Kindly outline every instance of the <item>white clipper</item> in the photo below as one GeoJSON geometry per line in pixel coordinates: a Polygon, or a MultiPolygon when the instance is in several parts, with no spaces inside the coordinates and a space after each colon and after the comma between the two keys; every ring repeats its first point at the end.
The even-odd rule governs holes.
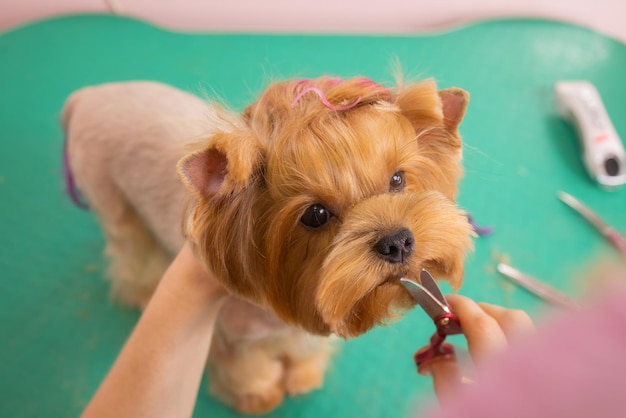
{"type": "Polygon", "coordinates": [[[562,117],[571,122],[577,129],[582,147],[582,158],[586,169],[591,177],[601,185],[608,188],[612,188],[622,185],[626,182],[625,152],[624,147],[607,113],[601,98],[595,87],[589,81],[562,81],[555,84],[555,90],[559,111],[562,117]]]}

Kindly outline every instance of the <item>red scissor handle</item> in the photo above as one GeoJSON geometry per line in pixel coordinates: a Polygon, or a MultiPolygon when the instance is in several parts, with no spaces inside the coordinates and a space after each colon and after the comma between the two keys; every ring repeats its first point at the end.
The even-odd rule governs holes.
{"type": "Polygon", "coordinates": [[[414,360],[417,366],[417,370],[419,374],[426,375],[430,374],[429,368],[427,364],[435,360],[441,360],[454,359],[455,355],[454,348],[451,344],[445,343],[446,335],[452,335],[461,333],[460,325],[458,320],[454,314],[450,313],[439,316],[434,322],[437,327],[437,331],[433,334],[428,345],[418,350],[414,356],[414,360]]]}
{"type": "Polygon", "coordinates": [[[431,375],[430,366],[433,362],[438,361],[455,360],[455,353],[454,348],[451,344],[443,342],[436,346],[429,345],[417,351],[414,356],[414,359],[417,366],[417,372],[421,375],[431,375]]]}

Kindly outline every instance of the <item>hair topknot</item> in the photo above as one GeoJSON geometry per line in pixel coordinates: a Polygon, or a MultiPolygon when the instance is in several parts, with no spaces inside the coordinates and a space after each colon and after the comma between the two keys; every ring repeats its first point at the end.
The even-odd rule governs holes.
{"type": "Polygon", "coordinates": [[[246,109],[243,115],[255,132],[267,134],[273,132],[288,120],[294,117],[305,119],[318,117],[322,113],[330,112],[335,113],[345,112],[365,105],[383,102],[391,103],[395,98],[392,90],[368,78],[360,76],[348,79],[326,76],[312,79],[295,79],[277,82],[269,86],[261,95],[257,101],[246,109]]]}
{"type": "Polygon", "coordinates": [[[390,102],[392,98],[391,90],[368,78],[364,77],[357,77],[346,80],[334,77],[322,77],[315,79],[304,79],[296,81],[291,81],[294,91],[294,99],[290,106],[295,107],[301,102],[305,102],[304,97],[310,92],[316,93],[317,99],[314,94],[307,98],[306,105],[316,105],[320,103],[331,110],[341,111],[351,109],[360,105],[382,101],[390,102]]]}

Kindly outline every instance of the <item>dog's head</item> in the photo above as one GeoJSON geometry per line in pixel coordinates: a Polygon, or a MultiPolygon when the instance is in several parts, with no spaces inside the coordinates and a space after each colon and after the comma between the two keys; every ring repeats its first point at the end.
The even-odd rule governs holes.
{"type": "Polygon", "coordinates": [[[471,228],[464,213],[454,203],[461,167],[461,140],[457,131],[469,98],[461,89],[438,90],[433,81],[424,81],[391,90],[362,77],[344,81],[325,77],[320,79],[282,82],[270,86],[252,106],[248,107],[228,132],[215,133],[202,148],[179,161],[179,174],[195,198],[185,221],[185,231],[201,257],[229,290],[273,310],[281,319],[317,334],[333,332],[345,337],[358,335],[414,304],[398,280],[402,276],[418,280],[422,267],[458,286],[462,280],[464,255],[471,249],[471,228]]]}

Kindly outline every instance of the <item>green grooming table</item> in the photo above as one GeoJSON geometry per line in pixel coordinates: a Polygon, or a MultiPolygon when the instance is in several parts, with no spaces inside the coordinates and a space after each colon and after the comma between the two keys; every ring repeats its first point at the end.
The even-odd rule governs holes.
{"type": "MultiPolygon", "coordinates": [[[[512,264],[577,297],[586,293],[585,271],[599,258],[614,257],[614,252],[592,228],[555,197],[560,189],[579,197],[618,229],[626,232],[626,189],[607,193],[588,179],[579,157],[579,148],[573,130],[557,117],[552,88],[557,79],[588,79],[596,85],[619,133],[626,137],[626,46],[587,29],[550,21],[514,20],[487,22],[432,36],[310,36],[194,34],[173,33],[132,19],[96,15],[69,17],[38,22],[0,35],[0,326],[0,417],[76,417],[98,386],[138,318],[138,312],[110,303],[104,273],[102,236],[92,214],[74,207],[63,192],[61,159],[63,139],[58,117],[66,96],[82,86],[112,81],[140,79],[159,80],[193,92],[206,91],[241,109],[272,80],[288,77],[314,77],[325,73],[342,76],[362,75],[391,83],[393,64],[397,58],[408,76],[436,77],[441,87],[460,86],[471,92],[471,102],[461,129],[465,143],[466,175],[461,185],[460,204],[473,213],[478,224],[495,226],[494,234],[477,239],[475,253],[468,259],[463,294],[485,301],[528,310],[540,323],[554,312],[544,302],[503,280],[494,269],[499,257],[508,257],[512,264]]],[[[416,375],[411,355],[435,330],[429,319],[417,309],[399,321],[342,344],[322,390],[289,399],[270,417],[401,417],[434,404],[430,380],[416,375]]],[[[206,395],[204,383],[194,416],[228,417],[238,415],[206,395]]]]}

